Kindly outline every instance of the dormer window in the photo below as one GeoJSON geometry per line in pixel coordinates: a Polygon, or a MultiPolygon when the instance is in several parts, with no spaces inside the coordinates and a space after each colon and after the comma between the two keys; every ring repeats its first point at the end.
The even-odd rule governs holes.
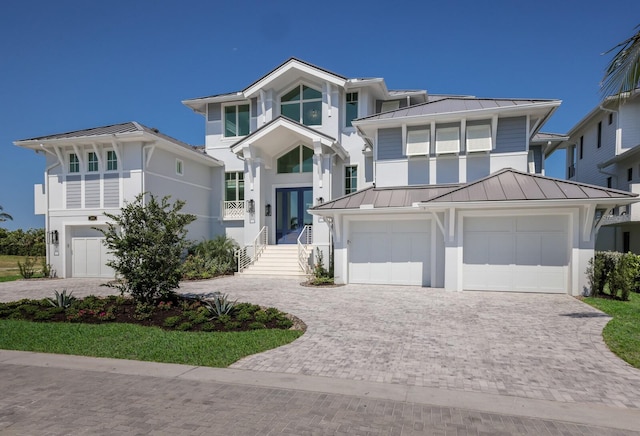
{"type": "Polygon", "coordinates": [[[400,106],[400,101],[398,100],[394,100],[392,101],[386,101],[382,102],[381,107],[381,111],[382,113],[395,110],[398,110],[400,106]]]}
{"type": "Polygon", "coordinates": [[[249,104],[242,104],[240,105],[232,105],[224,107],[224,121],[225,125],[224,132],[224,137],[232,137],[245,136],[249,134],[250,126],[250,109],[249,104]]]}
{"type": "Polygon", "coordinates": [[[466,148],[468,152],[490,151],[492,147],[491,125],[487,124],[480,125],[471,125],[467,126],[466,139],[466,148]]]}
{"type": "Polygon", "coordinates": [[[430,145],[430,129],[416,129],[407,131],[406,146],[406,155],[409,156],[429,155],[430,145]]]}
{"type": "Polygon", "coordinates": [[[436,154],[457,153],[460,151],[460,131],[459,127],[436,127],[436,154]]]}
{"type": "Polygon", "coordinates": [[[322,125],[322,93],[316,89],[300,84],[285,94],[281,98],[281,113],[282,115],[308,126],[318,125],[322,125]]]}

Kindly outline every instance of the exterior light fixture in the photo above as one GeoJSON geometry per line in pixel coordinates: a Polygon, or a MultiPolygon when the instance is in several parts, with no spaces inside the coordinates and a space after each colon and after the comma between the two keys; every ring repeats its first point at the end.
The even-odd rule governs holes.
{"type": "Polygon", "coordinates": [[[51,231],[49,236],[50,238],[50,243],[56,245],[59,243],[59,232],[56,230],[52,231],[51,231]]]}
{"type": "Polygon", "coordinates": [[[319,205],[320,204],[324,203],[324,198],[322,197],[318,197],[317,199],[316,197],[316,201],[319,205]]]}
{"type": "Polygon", "coordinates": [[[248,202],[248,211],[250,214],[254,214],[255,212],[255,201],[252,199],[251,198],[248,202]]]}
{"type": "Polygon", "coordinates": [[[271,204],[266,204],[265,209],[265,216],[271,216],[271,204]]]}

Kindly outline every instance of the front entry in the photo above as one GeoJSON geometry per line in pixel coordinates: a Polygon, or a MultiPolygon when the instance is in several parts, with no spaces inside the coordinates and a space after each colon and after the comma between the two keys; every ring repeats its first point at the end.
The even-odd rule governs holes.
{"type": "Polygon", "coordinates": [[[300,233],[303,229],[305,225],[311,225],[313,222],[312,216],[306,211],[313,206],[313,193],[311,187],[302,187],[298,188],[276,188],[276,244],[295,244],[300,233]]]}

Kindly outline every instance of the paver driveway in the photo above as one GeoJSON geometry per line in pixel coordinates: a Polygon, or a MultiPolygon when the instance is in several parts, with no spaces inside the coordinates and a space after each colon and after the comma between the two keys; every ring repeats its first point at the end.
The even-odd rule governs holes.
{"type": "MultiPolygon", "coordinates": [[[[485,292],[449,292],[435,289],[412,287],[353,285],[331,288],[312,288],[300,286],[297,281],[274,278],[228,277],[209,281],[182,283],[181,292],[192,293],[226,292],[232,298],[278,307],[301,318],[309,326],[306,334],[292,344],[243,359],[231,366],[235,368],[424,386],[568,402],[600,403],[618,407],[640,408],[640,371],[629,366],[611,353],[601,340],[601,330],[610,318],[571,297],[562,295],[516,294],[485,292]]],[[[27,297],[49,295],[53,289],[75,289],[74,294],[109,293],[110,289],[97,287],[97,281],[69,279],[52,282],[0,283],[0,300],[27,297]]]]}

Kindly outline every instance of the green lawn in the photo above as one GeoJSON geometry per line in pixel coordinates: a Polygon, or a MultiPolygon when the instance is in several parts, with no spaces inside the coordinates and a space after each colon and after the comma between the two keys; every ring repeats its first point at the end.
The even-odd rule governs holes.
{"type": "Polygon", "coordinates": [[[79,355],[184,364],[201,366],[226,367],[245,356],[268,350],[291,342],[304,333],[296,330],[267,329],[242,332],[190,332],[168,331],[153,327],[145,327],[129,324],[44,323],[14,320],[0,320],[0,349],[5,349],[79,355]]]}
{"type": "MultiPolygon", "coordinates": [[[[17,280],[21,278],[18,265],[18,262],[24,262],[26,256],[0,255],[0,282],[4,282],[17,280]]],[[[41,261],[42,257],[40,256],[35,266],[37,273],[35,277],[42,277],[41,270],[41,261]]]]}
{"type": "Polygon", "coordinates": [[[585,302],[613,317],[603,330],[603,337],[605,342],[612,351],[621,358],[636,368],[640,368],[640,294],[631,292],[630,301],[626,302],[599,298],[584,298],[585,302]]]}

